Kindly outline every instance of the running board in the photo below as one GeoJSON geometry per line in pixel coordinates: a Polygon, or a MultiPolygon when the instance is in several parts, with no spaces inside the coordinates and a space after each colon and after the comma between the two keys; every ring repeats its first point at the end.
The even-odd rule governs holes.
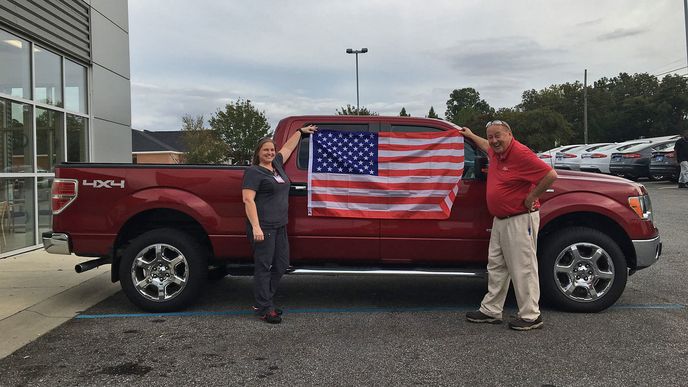
{"type": "Polygon", "coordinates": [[[481,278],[486,276],[486,270],[477,270],[473,271],[469,270],[460,271],[442,270],[415,270],[401,269],[397,270],[391,269],[367,269],[315,268],[293,268],[287,270],[286,274],[295,275],[408,275],[433,276],[475,277],[481,278]]]}

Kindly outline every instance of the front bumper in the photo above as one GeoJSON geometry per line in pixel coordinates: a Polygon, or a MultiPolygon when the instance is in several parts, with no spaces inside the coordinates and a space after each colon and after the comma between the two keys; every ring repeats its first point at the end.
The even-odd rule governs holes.
{"type": "Polygon", "coordinates": [[[662,251],[662,243],[659,236],[649,240],[634,240],[632,241],[636,254],[636,269],[640,269],[648,267],[658,260],[662,251]]]}
{"type": "Polygon", "coordinates": [[[70,255],[71,253],[69,245],[69,236],[63,233],[43,232],[42,237],[44,248],[48,253],[70,255]]]}

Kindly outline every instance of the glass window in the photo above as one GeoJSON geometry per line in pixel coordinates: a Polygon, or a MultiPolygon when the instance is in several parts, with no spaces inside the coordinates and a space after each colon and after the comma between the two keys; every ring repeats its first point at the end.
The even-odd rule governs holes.
{"type": "Polygon", "coordinates": [[[38,177],[37,182],[38,204],[37,208],[38,208],[39,236],[44,232],[51,231],[52,229],[51,190],[51,188],[53,177],[38,177]]]}
{"type": "Polygon", "coordinates": [[[62,92],[62,74],[61,57],[45,49],[38,47],[34,47],[35,71],[35,99],[37,102],[49,104],[59,107],[63,107],[62,92]]]}
{"type": "Polygon", "coordinates": [[[31,67],[29,42],[19,38],[0,29],[0,61],[2,70],[0,72],[0,92],[14,97],[27,99],[31,99],[31,87],[30,83],[31,75],[31,67]]]}
{"type": "Polygon", "coordinates": [[[53,172],[56,164],[63,161],[62,122],[62,113],[50,110],[40,108],[36,108],[36,121],[37,167],[37,172],[53,172]]]}
{"type": "Polygon", "coordinates": [[[65,109],[82,113],[87,113],[87,72],[86,68],[69,60],[65,60],[65,109]]]}
{"type": "Polygon", "coordinates": [[[32,111],[31,105],[19,103],[5,99],[0,98],[0,172],[9,173],[32,172],[33,168],[32,111]]]}
{"type": "Polygon", "coordinates": [[[21,248],[35,245],[34,194],[34,178],[0,178],[0,234],[0,252],[5,252],[21,248]]]}
{"type": "Polygon", "coordinates": [[[74,115],[67,114],[67,161],[72,162],[87,162],[87,124],[88,120],[86,118],[74,115]]]}

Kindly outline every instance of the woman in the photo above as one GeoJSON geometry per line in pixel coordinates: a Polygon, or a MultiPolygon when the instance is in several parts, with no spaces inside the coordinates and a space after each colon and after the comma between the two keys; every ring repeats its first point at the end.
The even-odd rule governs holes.
{"type": "Polygon", "coordinates": [[[280,279],[289,265],[289,247],[286,229],[288,218],[288,204],[290,181],[284,170],[284,164],[290,157],[302,136],[314,133],[318,129],[313,124],[298,129],[276,153],[274,141],[268,137],[259,141],[254,152],[252,166],[245,171],[242,187],[242,196],[248,221],[247,226],[247,235],[252,245],[254,256],[254,291],[255,301],[254,310],[261,319],[269,323],[280,324],[282,311],[275,308],[273,300],[280,279]]]}

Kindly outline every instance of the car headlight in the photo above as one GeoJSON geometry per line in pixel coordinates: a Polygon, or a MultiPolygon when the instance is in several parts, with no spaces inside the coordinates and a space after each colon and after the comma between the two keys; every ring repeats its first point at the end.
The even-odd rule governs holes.
{"type": "Polygon", "coordinates": [[[649,195],[645,193],[645,195],[629,197],[628,200],[629,205],[631,208],[641,219],[646,220],[653,222],[653,215],[651,201],[649,195]]]}

